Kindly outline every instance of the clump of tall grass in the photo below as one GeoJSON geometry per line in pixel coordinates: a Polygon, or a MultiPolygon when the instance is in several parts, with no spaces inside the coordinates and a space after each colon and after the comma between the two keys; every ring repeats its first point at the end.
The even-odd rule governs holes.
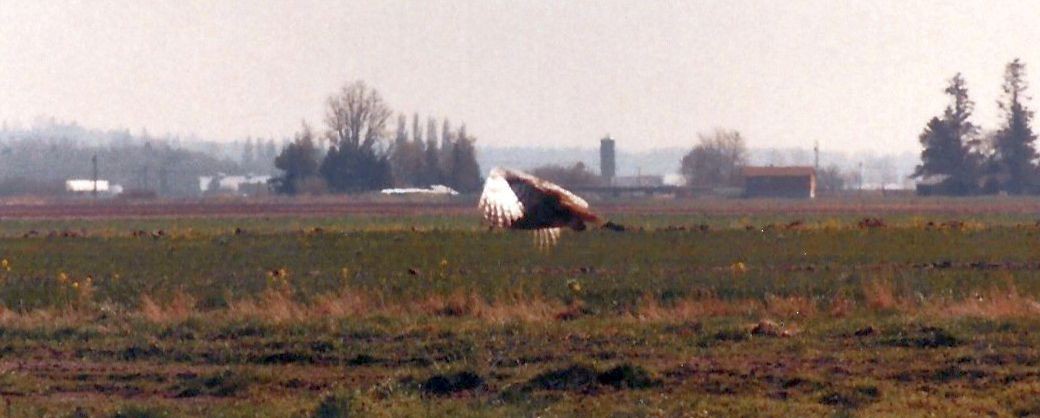
{"type": "Polygon", "coordinates": [[[173,293],[172,297],[165,303],[161,304],[157,302],[149,295],[142,295],[140,302],[139,312],[142,317],[147,320],[154,323],[173,323],[185,321],[196,312],[197,307],[195,298],[186,292],[178,291],[173,293]]]}
{"type": "Polygon", "coordinates": [[[898,295],[891,280],[883,278],[866,281],[862,286],[862,293],[864,301],[867,307],[875,311],[904,310],[909,306],[906,300],[898,295]]]}

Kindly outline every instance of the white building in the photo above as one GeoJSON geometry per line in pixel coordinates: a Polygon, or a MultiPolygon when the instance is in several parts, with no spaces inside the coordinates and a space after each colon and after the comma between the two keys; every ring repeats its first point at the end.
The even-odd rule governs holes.
{"type": "Polygon", "coordinates": [[[390,188],[381,190],[381,194],[393,195],[416,194],[452,195],[458,195],[458,192],[451,188],[443,185],[433,185],[428,188],[390,188]]]}
{"type": "MultiPolygon", "coordinates": [[[[95,181],[90,179],[70,179],[65,182],[66,191],[76,193],[93,193],[95,190],[95,181]]],[[[108,195],[113,195],[121,193],[123,190],[123,186],[116,184],[110,184],[110,182],[106,180],[97,180],[96,185],[96,191],[101,194],[108,195]]]]}
{"type": "Polygon", "coordinates": [[[240,193],[253,192],[258,187],[265,187],[272,176],[266,175],[240,175],[230,176],[219,174],[216,176],[199,176],[199,188],[200,192],[225,192],[240,193]]]}

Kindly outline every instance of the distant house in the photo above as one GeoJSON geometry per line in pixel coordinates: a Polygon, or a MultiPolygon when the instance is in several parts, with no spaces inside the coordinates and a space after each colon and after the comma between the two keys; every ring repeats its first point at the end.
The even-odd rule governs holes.
{"type": "Polygon", "coordinates": [[[744,183],[744,197],[809,198],[815,198],[816,178],[815,168],[808,166],[779,166],[757,167],[749,166],[743,168],[741,173],[744,183]]]}

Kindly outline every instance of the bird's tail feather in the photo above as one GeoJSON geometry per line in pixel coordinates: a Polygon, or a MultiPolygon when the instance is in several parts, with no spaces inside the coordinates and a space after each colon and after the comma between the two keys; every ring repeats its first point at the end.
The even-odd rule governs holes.
{"type": "Polygon", "coordinates": [[[536,247],[543,251],[554,247],[558,242],[561,232],[561,228],[545,228],[534,230],[534,238],[536,247]]]}

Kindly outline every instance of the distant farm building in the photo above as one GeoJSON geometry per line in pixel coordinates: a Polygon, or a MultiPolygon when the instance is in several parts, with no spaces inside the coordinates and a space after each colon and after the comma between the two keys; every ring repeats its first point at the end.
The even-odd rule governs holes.
{"type": "Polygon", "coordinates": [[[816,176],[815,169],[809,166],[757,167],[750,166],[742,168],[742,175],[744,182],[744,197],[803,198],[815,198],[816,176]]]}
{"type": "Polygon", "coordinates": [[[663,177],[658,175],[638,175],[636,176],[619,176],[614,178],[613,185],[619,187],[656,187],[665,185],[663,177]]]}
{"type": "Polygon", "coordinates": [[[106,195],[119,194],[124,189],[119,185],[112,185],[106,180],[97,180],[95,189],[95,181],[88,179],[70,179],[65,181],[65,189],[69,192],[79,194],[90,194],[96,192],[102,195],[106,195]]]}
{"type": "Polygon", "coordinates": [[[671,174],[667,174],[662,177],[663,184],[669,186],[674,186],[681,187],[686,185],[687,181],[686,177],[681,174],[673,173],[671,174]]]}
{"type": "Polygon", "coordinates": [[[379,193],[387,195],[424,195],[422,194],[431,195],[458,195],[459,193],[455,190],[449,187],[442,185],[433,185],[428,188],[394,188],[382,189],[379,193]]]}
{"type": "Polygon", "coordinates": [[[247,175],[243,176],[239,175],[230,176],[226,175],[219,175],[215,176],[203,176],[199,177],[199,187],[201,192],[208,194],[246,194],[251,195],[264,194],[268,189],[268,182],[272,176],[264,175],[247,175]]]}
{"type": "Polygon", "coordinates": [[[956,184],[949,175],[933,175],[924,177],[915,184],[916,194],[922,196],[945,195],[961,195],[965,194],[964,186],[956,184]]]}

